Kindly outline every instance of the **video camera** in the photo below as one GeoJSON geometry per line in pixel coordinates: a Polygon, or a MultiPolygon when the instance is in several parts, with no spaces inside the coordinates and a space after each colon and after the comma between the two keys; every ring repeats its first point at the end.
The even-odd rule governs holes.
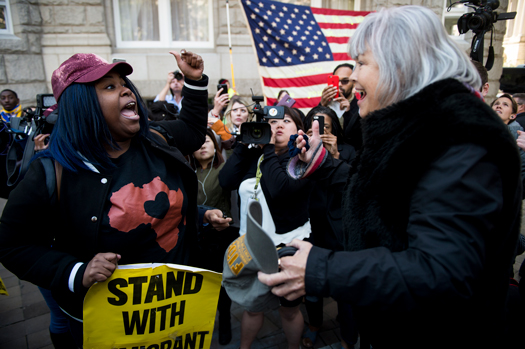
{"type": "MultiPolygon", "coordinates": [[[[500,3],[498,0],[475,0],[471,1],[459,1],[466,6],[475,9],[475,12],[466,13],[458,19],[457,26],[460,34],[464,34],[470,30],[472,30],[474,34],[471,46],[471,53],[470,55],[473,60],[483,63],[483,52],[484,34],[489,31],[491,31],[491,39],[486,67],[487,71],[492,68],[494,61],[494,52],[492,44],[492,38],[493,24],[499,20],[507,20],[514,19],[517,12],[499,13],[493,12],[499,7],[500,3]]],[[[449,8],[454,5],[452,4],[449,8]]]]}
{"type": "Polygon", "coordinates": [[[237,135],[237,140],[246,144],[267,144],[270,142],[272,134],[270,125],[262,119],[283,119],[285,115],[284,107],[280,106],[267,106],[263,107],[259,104],[264,100],[264,96],[252,96],[252,100],[255,104],[253,108],[253,111],[256,116],[256,121],[250,122],[246,122],[241,125],[240,131],[237,135]]]}
{"type": "Polygon", "coordinates": [[[7,186],[15,186],[24,176],[28,168],[30,161],[35,153],[35,149],[34,137],[43,133],[50,133],[58,116],[57,109],[46,117],[44,113],[46,109],[55,104],[55,99],[53,94],[39,94],[36,99],[37,105],[36,109],[28,108],[24,110],[25,114],[19,118],[13,118],[10,120],[9,131],[13,137],[8,147],[6,158],[7,186]]]}
{"type": "Polygon", "coordinates": [[[29,108],[25,109],[25,118],[29,123],[33,120],[37,128],[34,131],[32,136],[37,135],[43,133],[50,133],[56,121],[56,116],[52,118],[50,114],[47,119],[44,115],[44,111],[55,104],[56,102],[53,94],[37,94],[36,99],[37,105],[35,109],[29,108]]]}

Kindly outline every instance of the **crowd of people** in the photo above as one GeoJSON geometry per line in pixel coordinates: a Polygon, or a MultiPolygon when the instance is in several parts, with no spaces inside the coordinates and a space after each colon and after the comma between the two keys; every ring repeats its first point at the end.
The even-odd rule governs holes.
{"type": "MultiPolygon", "coordinates": [[[[179,69],[168,74],[166,84],[148,110],[128,76],[134,69],[126,62],[109,63],[94,54],[74,54],[54,71],[51,82],[59,116],[47,143],[37,138],[38,151],[25,177],[11,193],[0,221],[0,261],[17,276],[40,286],[54,318],[50,330],[55,348],[82,347],[82,306],[85,293],[94,283],[105,281],[120,264],[159,262],[189,265],[221,272],[225,252],[232,241],[246,233],[249,202],[257,199],[263,211],[261,226],[276,247],[295,246],[297,253],[280,261],[280,273],[257,276],[279,299],[279,314],[289,348],[314,347],[323,323],[323,297],[336,299],[343,348],[353,348],[360,336],[362,349],[369,343],[375,348],[513,347],[522,343],[513,331],[523,325],[525,285],[512,281],[514,258],[525,251],[524,237],[519,234],[525,172],[525,93],[499,95],[489,106],[484,100],[489,88],[486,68],[470,59],[450,39],[434,12],[421,6],[407,6],[371,13],[357,28],[348,46],[356,66],[346,63],[333,67],[340,85],[324,87],[319,105],[306,112],[284,105],[282,118],[264,117],[272,132],[268,143],[247,143],[238,138],[242,127],[256,119],[251,105],[221,78],[211,106],[207,103],[209,82],[201,56],[188,51],[172,52],[179,69]],[[165,204],[152,207],[144,203],[153,198],[165,204]],[[309,321],[306,325],[300,308],[304,303],[309,321]],[[173,190],[181,194],[176,199],[168,195],[173,190]],[[51,186],[47,166],[52,166],[51,186]]],[[[250,348],[263,325],[265,307],[246,308],[242,316],[240,349],[250,348]]],[[[219,343],[226,346],[232,339],[230,295],[221,287],[218,305],[219,343]]],[[[21,116],[20,102],[14,91],[1,91],[2,123],[8,128],[10,118],[21,116]]],[[[276,98],[290,95],[283,89],[276,98]]]]}

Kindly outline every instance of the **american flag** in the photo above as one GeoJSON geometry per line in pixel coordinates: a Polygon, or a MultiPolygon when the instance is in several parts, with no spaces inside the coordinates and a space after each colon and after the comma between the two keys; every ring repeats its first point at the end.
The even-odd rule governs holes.
{"type": "Polygon", "coordinates": [[[347,53],[347,44],[357,26],[370,12],[337,10],[296,5],[267,0],[241,0],[247,22],[251,32],[257,56],[260,74],[267,105],[273,105],[280,90],[285,89],[289,92],[290,96],[296,100],[295,108],[311,108],[319,104],[322,91],[327,85],[327,77],[338,64],[345,62],[353,62],[347,53]]]}

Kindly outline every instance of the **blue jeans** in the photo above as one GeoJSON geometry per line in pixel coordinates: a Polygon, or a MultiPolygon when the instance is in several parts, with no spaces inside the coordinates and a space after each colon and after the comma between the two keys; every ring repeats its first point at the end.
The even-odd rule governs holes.
{"type": "Polygon", "coordinates": [[[43,296],[50,310],[50,317],[51,319],[49,329],[51,333],[57,333],[57,334],[69,332],[69,323],[66,315],[62,311],[59,307],[55,300],[54,300],[50,291],[46,289],[39,287],[39,289],[43,296]]]}

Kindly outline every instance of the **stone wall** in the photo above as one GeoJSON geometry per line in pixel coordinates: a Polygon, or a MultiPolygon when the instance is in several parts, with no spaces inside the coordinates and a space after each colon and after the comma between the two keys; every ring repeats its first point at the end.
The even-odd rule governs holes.
{"type": "Polygon", "coordinates": [[[11,0],[10,4],[14,35],[0,35],[0,81],[1,89],[8,88],[17,92],[23,107],[32,105],[36,105],[36,95],[40,93],[48,93],[45,83],[46,79],[42,57],[41,39],[40,41],[42,18],[39,8],[38,1],[15,0],[11,0]]]}
{"type": "Polygon", "coordinates": [[[50,92],[51,90],[50,81],[52,73],[61,63],[75,53],[95,53],[110,61],[111,57],[111,43],[106,32],[105,8],[102,0],[39,0],[40,10],[42,18],[42,53],[45,72],[50,92]]]}

